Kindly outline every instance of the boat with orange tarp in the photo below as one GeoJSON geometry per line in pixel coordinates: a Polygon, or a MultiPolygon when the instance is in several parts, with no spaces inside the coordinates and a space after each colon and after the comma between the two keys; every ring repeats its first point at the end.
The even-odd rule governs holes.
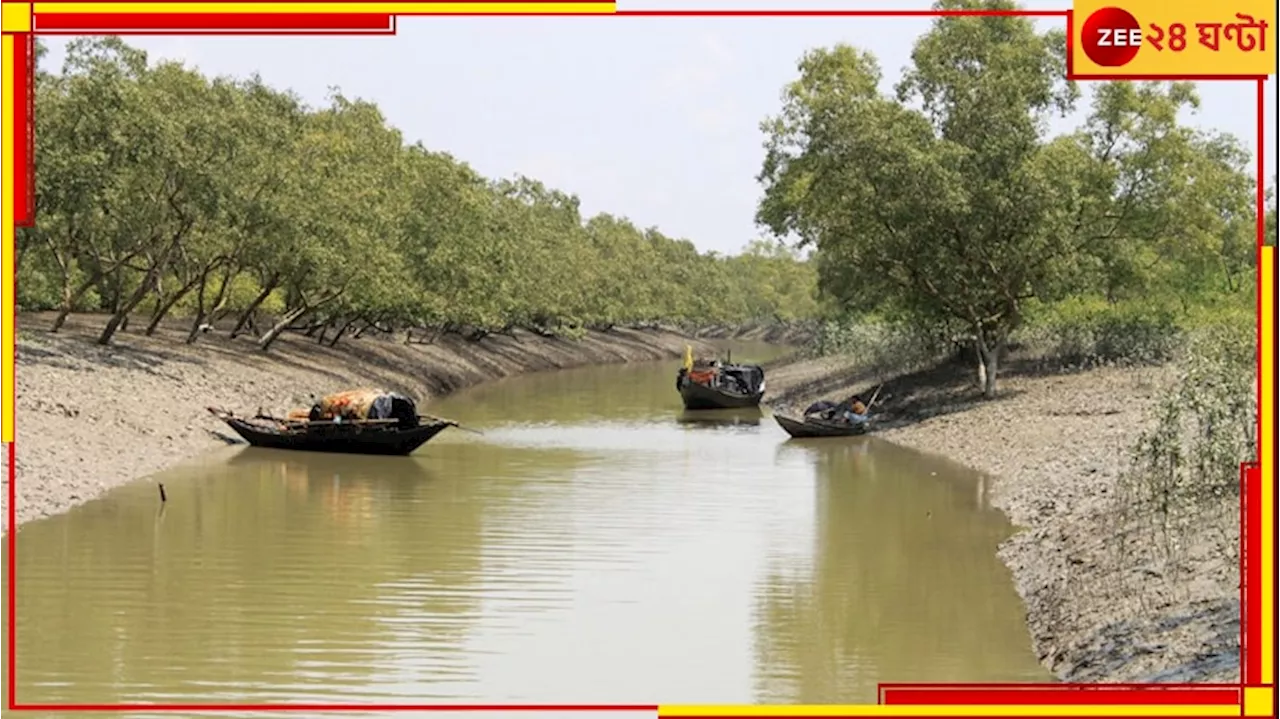
{"type": "Polygon", "coordinates": [[[408,455],[447,428],[459,426],[455,421],[418,414],[415,401],[403,395],[382,390],[360,389],[328,395],[315,402],[309,410],[291,410],[283,419],[264,414],[260,411],[252,417],[242,417],[224,409],[209,407],[208,411],[223,421],[250,445],[267,448],[355,454],[390,455],[408,455]]]}

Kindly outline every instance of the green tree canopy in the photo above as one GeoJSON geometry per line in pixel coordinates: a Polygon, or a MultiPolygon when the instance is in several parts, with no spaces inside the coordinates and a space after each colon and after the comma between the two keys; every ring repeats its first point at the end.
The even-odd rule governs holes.
{"type": "MultiPolygon", "coordinates": [[[[1248,218],[1246,156],[1232,138],[1195,132],[1177,125],[1177,110],[1196,101],[1189,85],[1103,85],[1086,128],[1067,136],[1049,137],[1048,120],[1073,108],[1078,90],[1065,80],[1065,37],[1060,31],[1039,34],[1027,18],[1003,16],[945,16],[915,44],[910,64],[892,96],[881,91],[881,70],[872,55],[847,45],[811,50],[798,62],[799,78],[785,88],[782,112],[762,124],[767,138],[758,220],[778,236],[794,236],[818,249],[821,289],[847,310],[881,312],[919,324],[956,325],[970,331],[981,359],[977,374],[987,396],[995,394],[999,357],[1031,300],[1052,302],[1069,294],[1103,289],[1113,298],[1163,282],[1186,290],[1212,276],[1236,289],[1250,260],[1243,218],[1248,218]]],[[[943,0],[936,8],[1013,9],[1008,0],[943,0]]]]}
{"type": "Polygon", "coordinates": [[[71,42],[60,73],[41,66],[37,81],[37,227],[19,232],[19,302],[26,309],[58,309],[55,331],[71,311],[94,310],[110,314],[100,340],[105,345],[138,312],[148,313],[147,333],[173,314],[186,316],[193,343],[206,323],[225,319],[234,336],[253,331],[264,350],[285,332],[301,331],[330,344],[372,328],[464,333],[474,338],[519,327],[549,334],[659,322],[709,323],[805,319],[817,313],[814,264],[781,248],[756,246],[737,258],[699,252],[693,244],[606,214],[583,218],[578,197],[526,177],[486,179],[457,158],[405,141],[374,104],[334,92],[324,107],[307,107],[295,95],[268,87],[260,78],[209,78],[178,63],[149,63],[145,54],[116,38],[87,38],[71,42]]]}

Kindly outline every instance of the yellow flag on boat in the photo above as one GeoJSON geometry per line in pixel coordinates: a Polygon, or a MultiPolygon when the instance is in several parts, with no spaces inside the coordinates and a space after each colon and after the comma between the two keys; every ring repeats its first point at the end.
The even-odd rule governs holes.
{"type": "Polygon", "coordinates": [[[686,370],[691,370],[693,366],[693,356],[692,349],[691,345],[686,345],[686,348],[684,356],[684,366],[686,370]]]}

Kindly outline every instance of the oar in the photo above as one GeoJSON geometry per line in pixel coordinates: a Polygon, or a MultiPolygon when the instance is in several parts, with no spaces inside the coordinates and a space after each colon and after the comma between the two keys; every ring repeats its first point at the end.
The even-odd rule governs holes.
{"type": "Polygon", "coordinates": [[[479,435],[483,435],[484,433],[478,430],[469,427],[463,426],[452,420],[447,419],[430,415],[419,415],[423,418],[447,423],[460,430],[479,435]]]}
{"type": "Polygon", "coordinates": [[[871,399],[866,406],[868,413],[870,409],[874,404],[880,392],[883,387],[883,382],[877,388],[871,399]]]}

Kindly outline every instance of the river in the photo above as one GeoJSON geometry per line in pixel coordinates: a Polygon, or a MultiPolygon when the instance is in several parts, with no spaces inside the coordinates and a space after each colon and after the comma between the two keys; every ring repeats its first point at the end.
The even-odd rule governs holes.
{"type": "MultiPolygon", "coordinates": [[[[1032,652],[1020,602],[994,550],[1012,528],[987,502],[983,477],[871,437],[791,441],[765,413],[683,413],[674,386],[675,362],[581,368],[507,379],[453,395],[429,407],[484,434],[450,430],[409,458],[363,458],[228,448],[122,488],[65,514],[23,525],[17,547],[17,678],[21,702],[189,702],[852,703],[876,701],[878,682],[1047,681],[1032,652]],[[163,482],[169,500],[161,506],[156,484],[163,482]]],[[[738,348],[734,359],[752,359],[752,348],[738,348]]]]}

